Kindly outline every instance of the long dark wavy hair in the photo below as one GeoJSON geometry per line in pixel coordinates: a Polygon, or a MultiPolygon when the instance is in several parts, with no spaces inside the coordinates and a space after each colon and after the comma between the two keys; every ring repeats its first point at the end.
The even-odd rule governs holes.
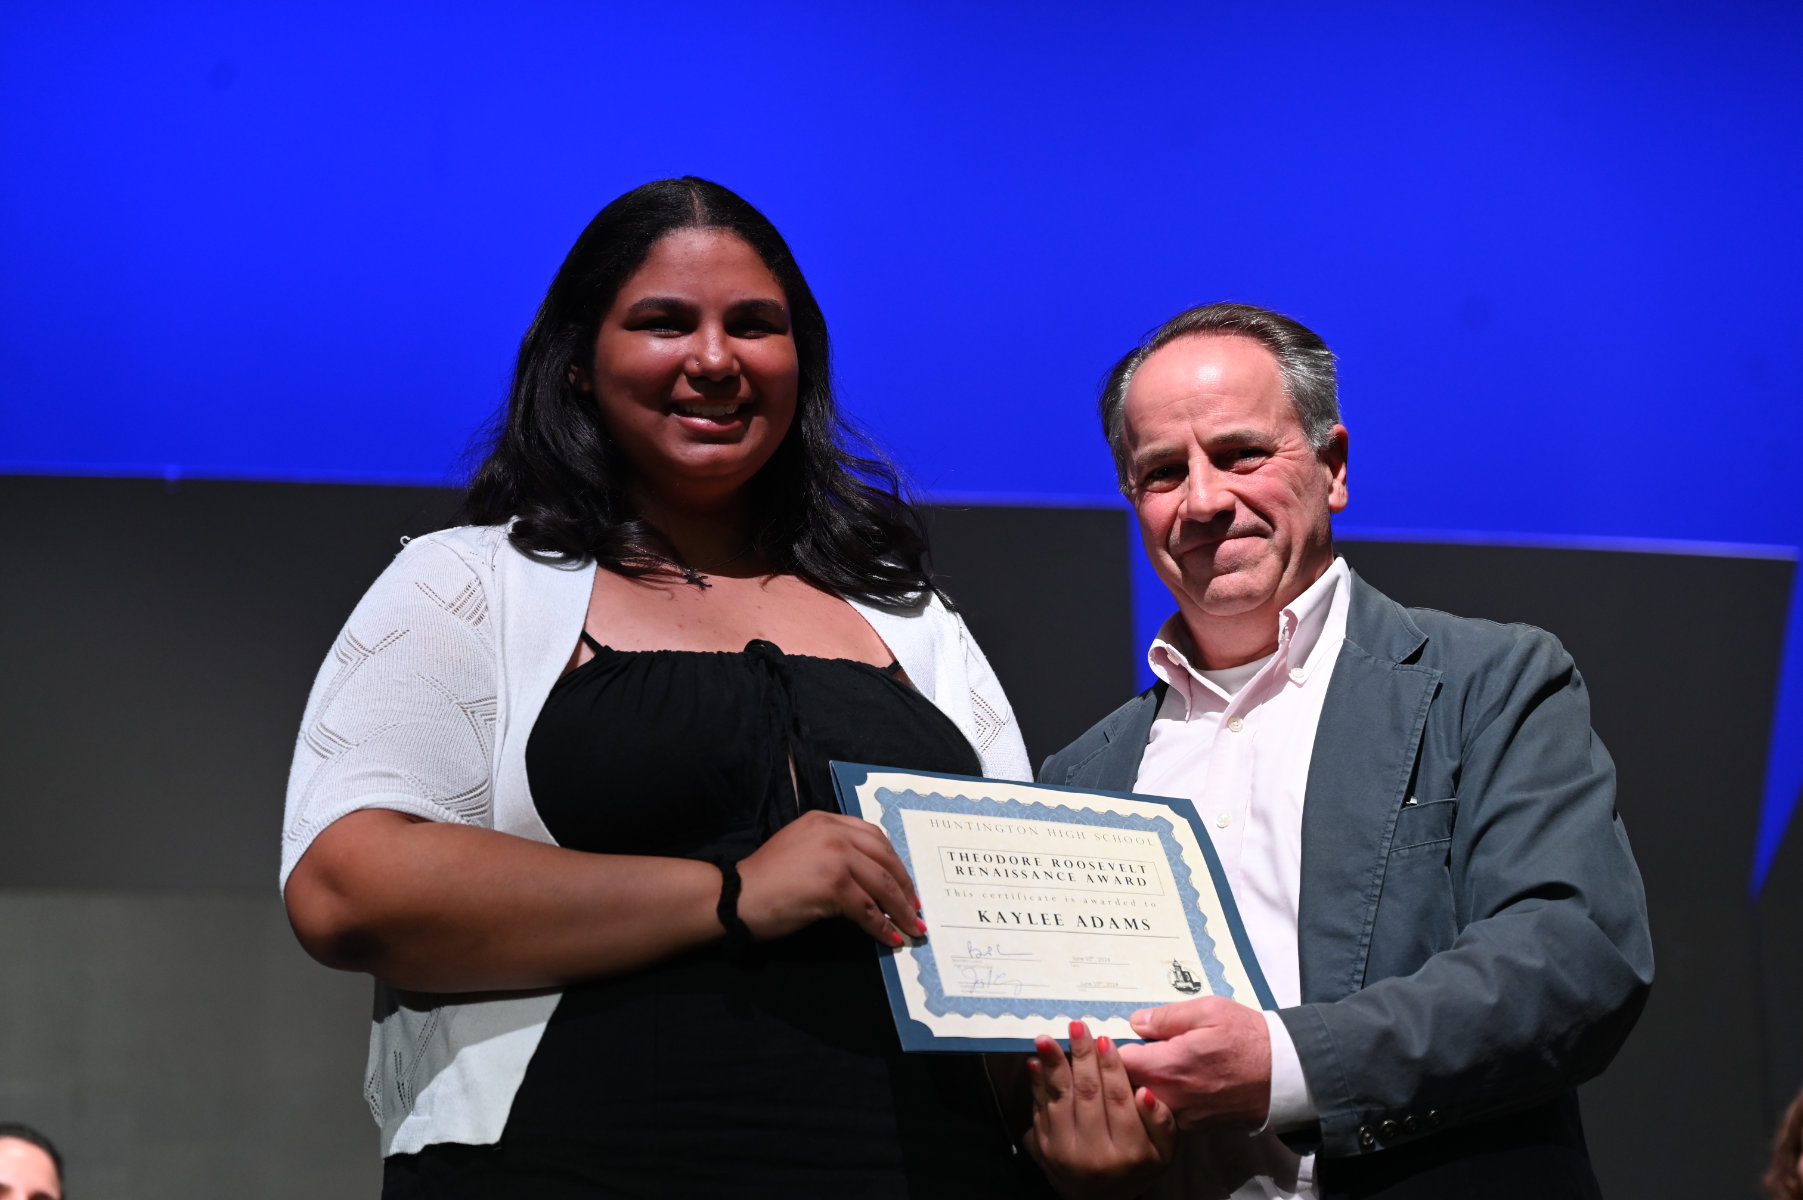
{"type": "Polygon", "coordinates": [[[589,365],[602,319],[627,279],[642,265],[654,244],[673,231],[693,228],[729,231],[751,246],[782,287],[790,309],[799,369],[796,416],[782,443],[751,483],[753,545],[770,566],[843,595],[883,605],[906,605],[933,589],[923,523],[905,497],[897,472],[837,410],[832,391],[829,336],[823,315],[786,242],[763,214],[729,189],[697,177],[649,182],[613,200],[585,227],[554,279],[521,344],[507,403],[484,433],[460,517],[471,524],[513,523],[509,540],[525,554],[566,561],[588,561],[629,576],[683,575],[664,536],[634,510],[626,489],[630,468],[601,420],[598,403],[572,382],[572,367],[589,365]]]}

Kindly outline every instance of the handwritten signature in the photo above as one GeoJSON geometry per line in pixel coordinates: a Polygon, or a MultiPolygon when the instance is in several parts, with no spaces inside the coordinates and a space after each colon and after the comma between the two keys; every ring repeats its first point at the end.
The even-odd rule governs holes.
{"type": "Polygon", "coordinates": [[[979,947],[973,942],[967,940],[967,947],[964,957],[975,959],[1000,958],[1007,958],[1011,957],[1020,958],[1033,956],[1030,951],[1015,952],[1006,950],[995,944],[979,947]]]}
{"type": "Polygon", "coordinates": [[[992,966],[965,966],[960,969],[966,987],[974,992],[1007,991],[1016,996],[1020,995],[1023,985],[1023,981],[1015,979],[992,966]]]}

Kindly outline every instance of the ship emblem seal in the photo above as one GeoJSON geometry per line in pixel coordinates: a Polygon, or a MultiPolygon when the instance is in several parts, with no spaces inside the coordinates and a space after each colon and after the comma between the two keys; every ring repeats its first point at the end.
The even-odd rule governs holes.
{"type": "Polygon", "coordinates": [[[1167,979],[1175,990],[1185,995],[1194,995],[1202,989],[1202,983],[1192,975],[1180,961],[1172,960],[1171,968],[1167,973],[1167,979]]]}

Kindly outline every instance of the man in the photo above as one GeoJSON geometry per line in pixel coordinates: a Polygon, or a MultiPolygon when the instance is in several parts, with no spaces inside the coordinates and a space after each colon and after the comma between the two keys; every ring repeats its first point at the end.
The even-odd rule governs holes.
{"type": "Polygon", "coordinates": [[[63,1200],[61,1157],[50,1141],[31,1127],[16,1123],[0,1122],[0,1200],[63,1200]]]}
{"type": "Polygon", "coordinates": [[[1136,511],[1147,555],[1179,605],[1149,651],[1158,682],[1044,764],[1041,782],[1192,797],[1214,841],[1279,1010],[1262,1014],[1228,999],[1202,998],[1135,1015],[1146,1044],[1119,1050],[1132,1079],[1168,1103],[1186,1128],[1203,1127],[1179,1164],[1184,1194],[1247,1197],[1595,1197],[1573,1089],[1606,1066],[1636,1019],[1653,977],[1642,886],[1614,805],[1614,766],[1590,729],[1586,689],[1564,649],[1544,632],[1403,608],[1360,580],[1333,551],[1330,517],[1347,505],[1347,430],[1339,423],[1333,355],[1317,335],[1279,314],[1247,305],[1211,304],[1175,316],[1114,368],[1100,406],[1124,492],[1136,511]]]}

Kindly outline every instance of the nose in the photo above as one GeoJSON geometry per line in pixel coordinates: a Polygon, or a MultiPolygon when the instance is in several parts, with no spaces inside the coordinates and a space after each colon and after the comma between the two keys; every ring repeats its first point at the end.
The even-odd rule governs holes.
{"type": "Polygon", "coordinates": [[[697,330],[693,355],[685,366],[692,380],[717,383],[733,379],[738,375],[738,364],[733,348],[724,328],[716,324],[708,324],[697,330]]]}
{"type": "Polygon", "coordinates": [[[1227,485],[1228,473],[1217,470],[1205,455],[1190,463],[1186,474],[1179,516],[1184,520],[1201,524],[1208,524],[1233,511],[1236,501],[1227,485]]]}

